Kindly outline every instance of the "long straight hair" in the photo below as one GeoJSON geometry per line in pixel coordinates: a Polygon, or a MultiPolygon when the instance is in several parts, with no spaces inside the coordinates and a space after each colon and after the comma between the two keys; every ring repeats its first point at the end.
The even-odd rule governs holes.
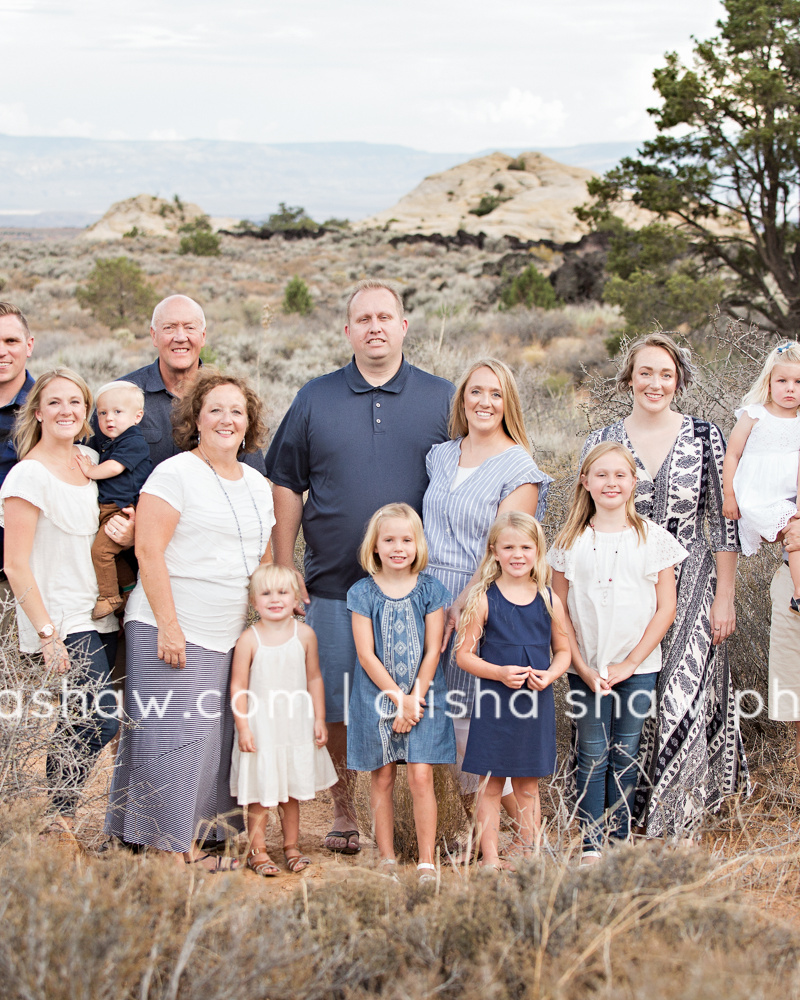
{"type": "Polygon", "coordinates": [[[500,383],[504,409],[503,416],[503,429],[512,440],[531,454],[532,449],[525,427],[521,401],[515,377],[507,365],[495,358],[483,358],[476,361],[464,372],[459,381],[452,401],[447,433],[451,439],[467,436],[469,431],[465,410],[465,396],[467,384],[474,373],[484,367],[492,371],[500,383]]]}
{"type": "Polygon", "coordinates": [[[92,409],[92,395],[87,384],[81,376],[68,367],[60,366],[44,372],[37,379],[17,415],[13,436],[16,453],[19,460],[23,459],[41,439],[41,425],[36,416],[36,411],[40,409],[42,393],[52,381],[62,378],[75,384],[84,400],[87,411],[82,426],[75,436],[74,441],[90,438],[93,432],[88,422],[88,417],[92,409]]]}
{"type": "Polygon", "coordinates": [[[529,514],[519,511],[508,511],[498,516],[490,528],[487,540],[486,551],[478,568],[478,579],[470,591],[459,622],[454,649],[458,649],[463,642],[466,630],[476,616],[479,603],[482,597],[496,580],[500,578],[502,570],[494,552],[500,534],[507,528],[512,528],[529,537],[536,547],[536,556],[530,575],[543,599],[549,615],[559,628],[563,628],[555,617],[548,589],[551,581],[551,568],[546,558],[547,545],[543,529],[539,522],[529,514]]]}
{"type": "MultiPolygon", "coordinates": [[[[633,456],[628,448],[616,441],[605,441],[593,447],[586,456],[581,466],[579,477],[576,483],[573,502],[566,522],[554,541],[554,547],[562,549],[570,549],[589,524],[597,511],[593,498],[583,482],[595,462],[611,452],[616,452],[627,462],[635,480],[638,474],[633,456]]],[[[635,484],[625,507],[626,516],[642,542],[646,541],[646,523],[635,509],[635,484]]]]}

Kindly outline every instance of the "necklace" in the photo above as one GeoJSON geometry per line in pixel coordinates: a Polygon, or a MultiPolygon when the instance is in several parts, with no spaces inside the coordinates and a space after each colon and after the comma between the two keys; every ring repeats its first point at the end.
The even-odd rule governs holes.
{"type": "Polygon", "coordinates": [[[615,573],[620,545],[624,532],[628,526],[627,518],[625,525],[622,531],[617,533],[617,538],[616,545],[610,569],[610,574],[607,579],[601,574],[598,554],[596,544],[596,530],[593,522],[589,522],[592,532],[592,545],[594,557],[595,570],[597,577],[597,582],[601,590],[601,605],[604,607],[608,606],[615,573]]]}
{"type": "MultiPolygon", "coordinates": [[[[230,496],[223,486],[221,479],[208,458],[198,444],[198,451],[201,457],[211,470],[221,490],[227,501],[234,518],[239,538],[244,567],[246,576],[249,577],[251,572],[248,565],[241,526],[234,506],[230,496]]],[[[256,503],[244,473],[243,480],[251,501],[259,526],[259,559],[264,548],[263,533],[263,523],[256,503]]]]}

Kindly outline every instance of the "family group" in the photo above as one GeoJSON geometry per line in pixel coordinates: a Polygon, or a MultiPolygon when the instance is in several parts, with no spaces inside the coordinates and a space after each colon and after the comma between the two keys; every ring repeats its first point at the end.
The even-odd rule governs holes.
{"type": "Polygon", "coordinates": [[[542,527],[551,479],[534,462],[514,375],[502,361],[484,357],[468,367],[456,386],[409,364],[402,351],[408,325],[398,291],[383,281],[365,280],[348,298],[344,331],[354,354],[350,363],[301,387],[268,446],[262,403],[246,379],[219,372],[199,360],[207,330],[201,306],[181,294],[159,302],[150,325],[156,360],[92,393],[80,375],[62,366],[32,378],[24,368],[35,342],[19,309],[0,302],[0,518],[4,527],[3,588],[15,598],[21,651],[39,657],[44,677],[62,673],[100,693],[86,716],[57,723],[70,752],[47,757],[52,827],[69,831],[94,760],[120,730],[105,825],[110,843],[164,852],[176,861],[215,872],[241,867],[229,846],[247,825],[246,867],[266,877],[281,871],[265,847],[268,810],[279,808],[286,869],[299,873],[312,863],[301,848],[299,803],[330,787],[335,814],[324,847],[345,855],[361,850],[353,793],[355,773],[369,771],[373,832],[383,870],[395,871],[393,793],[398,763],[405,766],[414,806],[421,882],[433,879],[437,820],[434,765],[451,765],[467,816],[476,820],[483,866],[500,870],[537,851],[541,832],[539,780],[557,770],[555,679],[568,674],[566,701],[574,735],[574,784],[585,865],[638,830],[648,837],[692,838],[703,815],[749,783],[725,644],[733,630],[737,554],[779,539],[785,563],[774,578],[769,715],[795,723],[800,763],[800,519],[796,518],[800,445],[800,345],[776,346],[743,403],[728,446],[716,425],[680,412],[672,405],[695,377],[690,353],[664,332],[631,343],[616,383],[632,402],[628,417],[592,433],[585,442],[570,509],[549,550],[542,527]],[[511,817],[512,843],[500,851],[500,810],[511,817]],[[125,686],[120,713],[111,674],[116,661],[125,686]],[[304,546],[302,574],[294,565],[301,527],[304,546]]]}

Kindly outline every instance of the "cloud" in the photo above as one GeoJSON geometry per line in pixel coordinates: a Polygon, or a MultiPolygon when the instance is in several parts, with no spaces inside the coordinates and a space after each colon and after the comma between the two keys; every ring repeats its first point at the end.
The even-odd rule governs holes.
{"type": "Polygon", "coordinates": [[[220,119],[217,124],[217,135],[220,140],[227,141],[239,141],[249,139],[250,126],[242,120],[237,118],[220,119]]]}
{"type": "Polygon", "coordinates": [[[548,101],[528,90],[512,87],[504,98],[498,101],[483,99],[471,102],[457,101],[437,102],[429,109],[439,117],[443,112],[453,122],[471,126],[483,127],[487,137],[490,131],[497,134],[503,133],[506,142],[511,142],[516,136],[529,135],[533,129],[540,139],[556,135],[562,130],[567,119],[567,114],[561,99],[548,101]]]}
{"type": "Polygon", "coordinates": [[[47,134],[62,137],[91,137],[94,132],[94,126],[89,122],[76,120],[68,117],[59,121],[55,127],[49,130],[47,134]]]}
{"type": "Polygon", "coordinates": [[[196,27],[192,30],[174,30],[158,25],[140,25],[132,28],[124,32],[112,35],[110,42],[113,47],[128,50],[153,50],[174,49],[187,50],[209,47],[211,43],[208,30],[201,26],[196,27]]]}
{"type": "Polygon", "coordinates": [[[21,102],[12,104],[0,104],[0,133],[11,135],[32,135],[32,126],[25,107],[21,102]]]}

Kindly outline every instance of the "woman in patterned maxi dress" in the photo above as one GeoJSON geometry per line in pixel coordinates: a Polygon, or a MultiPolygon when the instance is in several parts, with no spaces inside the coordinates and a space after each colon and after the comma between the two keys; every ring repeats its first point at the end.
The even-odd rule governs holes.
{"type": "Polygon", "coordinates": [[[669,409],[674,393],[690,384],[691,372],[688,354],[668,336],[658,332],[631,344],[617,381],[620,388],[633,390],[632,416],[592,433],[585,443],[582,457],[599,441],[618,440],[632,451],[638,470],[636,511],[666,528],[690,553],[677,568],[677,617],[662,642],[662,668],[657,686],[657,717],[646,719],[640,747],[640,776],[632,819],[652,837],[691,835],[705,810],[718,810],[723,797],[748,784],[748,774],[736,713],[725,640],[735,627],[733,600],[736,553],[739,549],[736,526],[722,515],[722,467],[726,442],[717,426],[669,409]]]}

